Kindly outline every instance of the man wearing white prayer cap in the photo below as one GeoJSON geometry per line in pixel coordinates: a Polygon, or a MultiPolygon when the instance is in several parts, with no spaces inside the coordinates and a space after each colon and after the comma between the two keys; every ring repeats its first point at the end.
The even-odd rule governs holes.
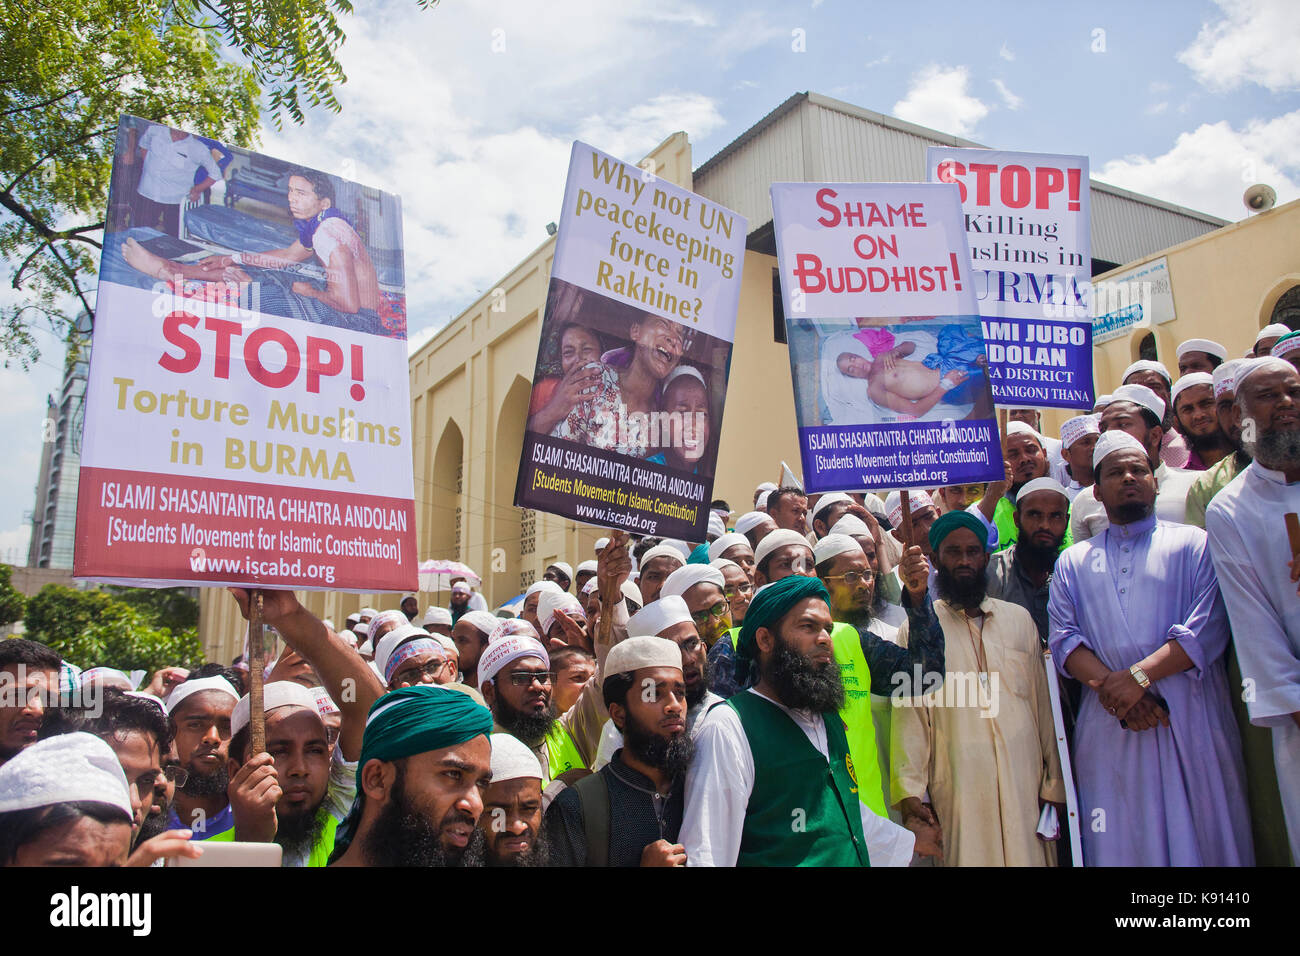
{"type": "Polygon", "coordinates": [[[735,531],[745,536],[752,548],[756,548],[764,536],[777,529],[775,521],[763,511],[753,511],[741,516],[735,523],[735,531]]]}
{"type": "Polygon", "coordinates": [[[732,625],[729,606],[724,593],[726,583],[722,572],[706,564],[687,564],[673,573],[666,581],[660,595],[660,599],[670,596],[679,596],[684,599],[691,613],[699,636],[706,644],[705,650],[712,647],[719,637],[731,629],[732,625]]]}
{"type": "MultiPolygon", "coordinates": [[[[399,608],[405,615],[409,623],[413,622],[418,613],[418,597],[414,594],[406,594],[399,603],[399,608]]],[[[332,630],[332,625],[326,624],[332,630]]]]}
{"type": "Polygon", "coordinates": [[[1272,323],[1262,328],[1255,339],[1253,351],[1246,357],[1263,357],[1268,355],[1278,339],[1288,334],[1292,331],[1289,326],[1281,323],[1272,323]]]}
{"type": "Polygon", "coordinates": [[[1175,384],[1171,392],[1176,425],[1188,440],[1191,450],[1186,467],[1189,471],[1204,471],[1233,451],[1232,444],[1219,425],[1213,389],[1213,375],[1203,372],[1191,372],[1182,376],[1175,384]]]}
{"type": "Polygon", "coordinates": [[[1204,528],[1206,511],[1211,500],[1250,464],[1251,457],[1242,446],[1240,425],[1235,416],[1236,372],[1253,359],[1235,359],[1224,362],[1213,373],[1213,384],[1216,412],[1220,427],[1232,446],[1233,452],[1205,471],[1197,475],[1187,493],[1185,519],[1188,524],[1204,528]]]}
{"type": "Polygon", "coordinates": [[[1022,422],[1030,427],[1038,436],[1048,461],[1049,474],[1056,475],[1060,473],[1063,468],[1063,450],[1061,440],[1051,437],[1044,432],[1041,422],[1041,413],[1035,408],[1008,408],[1008,422],[1022,422]]]}
{"type": "Polygon", "coordinates": [[[463,615],[453,627],[452,634],[458,653],[458,665],[462,675],[463,682],[469,686],[477,689],[477,667],[482,653],[486,648],[489,636],[500,622],[499,618],[487,611],[470,611],[463,615]]]}
{"type": "Polygon", "coordinates": [[[762,495],[768,492],[777,490],[777,485],[769,481],[765,481],[756,486],[753,497],[756,510],[762,510],[758,508],[758,502],[762,495]]]}
{"type": "MultiPolygon", "coordinates": [[[[1162,441],[1159,458],[1174,469],[1185,467],[1191,449],[1182,435],[1175,430],[1171,391],[1172,377],[1165,366],[1160,362],[1152,360],[1138,360],[1130,365],[1121,376],[1122,385],[1135,385],[1148,387],[1161,401],[1164,409],[1161,415],[1162,441]]],[[[1112,401],[1118,400],[1123,388],[1112,393],[1112,401]]]]}
{"type": "Polygon", "coordinates": [[[1066,464],[1066,474],[1070,483],[1065,484],[1066,492],[1072,502],[1082,489],[1092,486],[1093,481],[1092,464],[1092,452],[1100,433],[1100,414],[1089,414],[1076,416],[1066,420],[1061,427],[1062,449],[1066,464]]]}
{"type": "Polygon", "coordinates": [[[450,613],[447,609],[431,605],[427,610],[421,625],[428,633],[449,636],[454,623],[450,613]]]}
{"type": "Polygon", "coordinates": [[[847,494],[840,492],[833,492],[819,496],[810,514],[812,529],[813,533],[819,538],[825,536],[829,532],[829,528],[855,504],[854,500],[847,494]]]}
{"type": "Polygon", "coordinates": [[[444,684],[456,681],[458,664],[456,655],[448,653],[440,639],[413,625],[404,625],[386,634],[376,649],[374,662],[388,691],[423,683],[444,684]]]}
{"type": "Polygon", "coordinates": [[[575,569],[575,591],[581,593],[586,584],[595,577],[597,566],[596,560],[592,559],[580,562],[575,569]]]}
{"type": "Polygon", "coordinates": [[[549,648],[552,641],[562,644],[571,644],[592,651],[591,638],[587,631],[586,613],[580,600],[569,593],[540,592],[538,607],[539,633],[549,648]]]}
{"type": "Polygon", "coordinates": [[[752,572],[754,564],[753,549],[745,535],[737,532],[729,532],[711,543],[708,551],[708,555],[711,562],[719,558],[726,558],[736,563],[752,581],[752,572]]]}
{"type": "Polygon", "coordinates": [[[723,518],[715,513],[711,512],[708,519],[708,525],[706,535],[706,542],[710,543],[725,534],[727,530],[723,518]]]}
{"type": "Polygon", "coordinates": [[[101,867],[125,865],[131,846],[133,810],[127,780],[115,753],[103,740],[93,734],[77,732],[59,735],[34,743],[0,767],[0,867],[64,866],[101,867]]]}
{"type": "Polygon", "coordinates": [[[685,776],[693,751],[687,720],[686,692],[679,647],[671,641],[651,636],[633,636],[613,646],[606,659],[602,690],[611,720],[624,736],[624,745],[600,771],[561,792],[547,809],[544,824],[552,866],[684,866],[685,854],[677,839],[682,817],[685,776]],[[598,834],[595,845],[588,839],[588,833],[598,834]]]}
{"type": "Polygon", "coordinates": [[[559,593],[565,590],[553,580],[543,579],[532,584],[526,590],[523,604],[519,616],[541,632],[537,612],[541,592],[548,591],[559,593]]]}
{"type": "Polygon", "coordinates": [[[1180,377],[1194,372],[1202,372],[1210,374],[1227,358],[1227,350],[1222,344],[1211,340],[1195,338],[1184,341],[1177,346],[1176,355],[1180,377]]]}
{"type": "MultiPolygon", "coordinates": [[[[1142,385],[1128,384],[1115,390],[1111,402],[1102,413],[1099,425],[1102,434],[1096,447],[1100,448],[1107,432],[1117,430],[1124,431],[1140,442],[1149,451],[1157,485],[1156,514],[1162,520],[1178,523],[1184,523],[1187,492],[1198,474],[1169,466],[1163,458],[1164,434],[1161,424],[1165,410],[1164,402],[1154,391],[1142,385]]],[[[1070,535],[1074,543],[1096,536],[1108,526],[1107,512],[1098,495],[1098,486],[1094,483],[1091,492],[1078,495],[1073,501],[1070,516],[1070,535]]],[[[1098,460],[1094,449],[1094,463],[1098,460]]]]}
{"type": "Polygon", "coordinates": [[[1068,533],[1071,502],[1067,489],[1052,477],[1042,477],[1026,483],[1017,494],[1013,516],[1017,530],[1016,544],[991,556],[986,572],[987,596],[1022,606],[1034,620],[1041,645],[1045,647],[1048,635],[1047,605],[1051,574],[1068,533]]]}
{"type": "Polygon", "coordinates": [[[610,539],[607,537],[600,537],[595,543],[594,550],[597,555],[609,544],[610,539]]]}
{"type": "Polygon", "coordinates": [[[643,606],[657,599],[664,583],[669,575],[685,564],[685,559],[677,548],[666,543],[661,543],[646,550],[640,557],[640,573],[637,583],[644,600],[643,606]]]}
{"type": "Polygon", "coordinates": [[[225,833],[233,827],[227,792],[231,715],[240,695],[228,679],[222,676],[192,677],[175,686],[165,701],[174,737],[174,751],[188,776],[185,786],[177,788],[169,818],[168,829],[187,829],[193,832],[193,839],[202,840],[225,833]]]}
{"type": "Polygon", "coordinates": [[[400,626],[404,626],[410,624],[404,612],[397,609],[390,609],[382,612],[374,617],[369,623],[367,635],[372,648],[376,651],[386,634],[400,626]]]}
{"type": "Polygon", "coordinates": [[[477,821],[486,838],[486,864],[491,867],[508,866],[536,867],[548,865],[547,847],[542,839],[543,800],[542,773],[538,758],[526,745],[510,734],[496,733],[490,735],[492,780],[483,796],[483,812],[477,821]]]}
{"type": "MultiPolygon", "coordinates": [[[[884,502],[886,518],[892,529],[883,533],[881,542],[880,567],[882,572],[887,573],[900,565],[904,551],[902,521],[902,498],[899,490],[890,491],[884,502]]],[[[907,490],[911,512],[913,536],[912,544],[921,548],[922,554],[929,554],[928,529],[938,517],[938,510],[929,494],[919,489],[907,490]]]]}
{"type": "Polygon", "coordinates": [[[549,565],[544,571],[543,579],[556,583],[563,591],[568,592],[574,575],[572,566],[562,561],[558,561],[549,565]]]}
{"type": "Polygon", "coordinates": [[[360,623],[366,623],[378,615],[379,611],[372,607],[362,607],[358,613],[360,623]]]}
{"type": "Polygon", "coordinates": [[[230,794],[234,825],[230,837],[241,842],[275,842],[282,847],[282,867],[324,866],[334,846],[334,836],[338,823],[347,816],[355,796],[356,763],[332,758],[328,731],[312,691],[293,681],[268,682],[262,691],[265,717],[266,752],[250,756],[250,697],[242,697],[231,715],[230,794]]]}

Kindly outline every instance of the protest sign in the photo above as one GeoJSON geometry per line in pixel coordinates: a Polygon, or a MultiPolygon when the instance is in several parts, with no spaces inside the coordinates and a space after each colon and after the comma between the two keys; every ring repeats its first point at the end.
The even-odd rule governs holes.
{"type": "Polygon", "coordinates": [[[730,355],[734,336],[747,222],[742,216],[577,141],[572,152],[536,366],[514,505],[541,510],[585,523],[701,542],[705,540],[730,355]]]}
{"type": "Polygon", "coordinates": [[[1089,408],[1093,407],[1090,207],[1088,157],[931,146],[927,150],[928,180],[956,184],[960,191],[971,256],[971,274],[984,326],[994,398],[1001,406],[1089,408]]]}
{"type": "Polygon", "coordinates": [[[400,201],[397,197],[332,176],[125,116],[119,125],[87,386],[74,561],[76,577],[158,585],[233,585],[365,591],[413,590],[417,579],[400,201]]]}
{"type": "Polygon", "coordinates": [[[954,187],[940,184],[841,184],[775,183],[771,192],[805,486],[809,492],[931,487],[1001,479],[1003,468],[980,321],[976,308],[959,197],[954,187]]]}

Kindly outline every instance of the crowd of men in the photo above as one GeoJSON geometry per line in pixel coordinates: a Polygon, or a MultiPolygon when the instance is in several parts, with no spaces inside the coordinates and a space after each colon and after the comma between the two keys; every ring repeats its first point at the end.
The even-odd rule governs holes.
{"type": "MultiPolygon", "coordinates": [[[[1293,863],[1300,855],[1300,568],[1287,527],[1300,505],[1300,333],[1269,325],[1244,360],[1206,339],[1180,345],[1177,376],[1158,361],[1135,361],[1109,395],[1047,437],[1034,410],[1013,410],[1004,440],[1004,480],[980,485],[874,494],[806,494],[793,476],[759,486],[743,515],[716,500],[705,543],[610,535],[576,568],[557,560],[526,593],[518,617],[495,615],[468,582],[455,582],[449,608],[363,609],[338,628],[309,614],[290,592],[263,591],[263,617],[285,643],[264,674],[265,752],[253,752],[247,666],[162,669],[139,691],[134,677],[104,667],[77,671],[46,646],[21,638],[0,641],[0,865],[150,865],[200,858],[213,841],[278,845],[283,865],[692,866],[716,865],[1229,866],[1293,863]]],[[[231,589],[247,618],[250,594],[231,589]]]]}

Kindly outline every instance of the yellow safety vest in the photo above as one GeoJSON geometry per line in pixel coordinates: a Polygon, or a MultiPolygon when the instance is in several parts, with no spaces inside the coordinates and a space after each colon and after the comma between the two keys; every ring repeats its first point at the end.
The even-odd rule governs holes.
{"type": "Polygon", "coordinates": [[[840,667],[845,691],[845,703],[839,712],[849,746],[850,775],[856,786],[859,799],[879,816],[887,816],[883,792],[883,771],[880,765],[871,706],[871,678],[857,629],[848,623],[835,622],[831,633],[835,658],[840,667]]]}

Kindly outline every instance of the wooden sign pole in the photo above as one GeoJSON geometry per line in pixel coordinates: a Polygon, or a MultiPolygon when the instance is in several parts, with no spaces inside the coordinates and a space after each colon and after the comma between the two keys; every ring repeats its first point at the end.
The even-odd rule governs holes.
{"type": "Polygon", "coordinates": [[[263,592],[259,589],[251,589],[249,595],[249,655],[250,755],[265,752],[265,719],[263,693],[263,678],[265,652],[263,637],[263,592]]]}

